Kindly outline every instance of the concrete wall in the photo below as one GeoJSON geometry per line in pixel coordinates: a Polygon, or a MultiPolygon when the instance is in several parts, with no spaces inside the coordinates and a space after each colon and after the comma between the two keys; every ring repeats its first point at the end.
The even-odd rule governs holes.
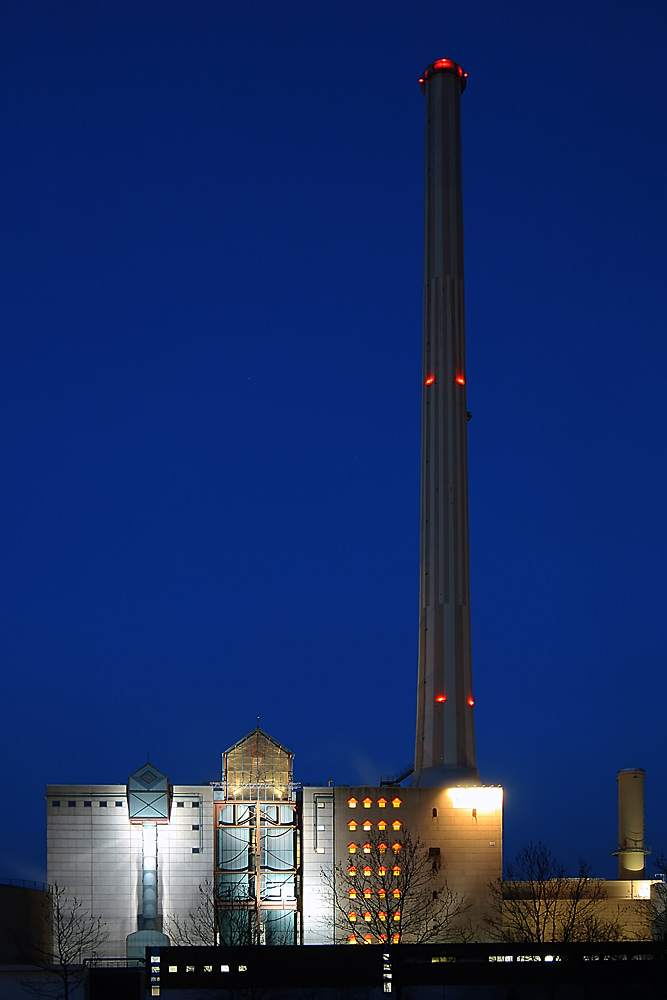
{"type": "MultiPolygon", "coordinates": [[[[89,786],[53,785],[47,787],[47,859],[48,881],[65,887],[68,895],[76,897],[88,911],[104,920],[109,936],[100,957],[125,957],[127,935],[138,930],[142,904],[142,826],[130,824],[125,785],[101,785],[89,786]]],[[[170,823],[158,827],[158,911],[165,925],[167,915],[174,912],[183,917],[199,903],[198,886],[213,874],[212,831],[213,826],[212,791],[209,786],[174,786],[170,823]]]]}
{"type": "Polygon", "coordinates": [[[302,873],[302,943],[308,945],[334,944],[333,919],[333,898],[322,876],[323,871],[327,873],[326,878],[332,877],[334,862],[334,789],[325,787],[318,788],[306,787],[300,792],[302,831],[301,849],[302,873]]]}

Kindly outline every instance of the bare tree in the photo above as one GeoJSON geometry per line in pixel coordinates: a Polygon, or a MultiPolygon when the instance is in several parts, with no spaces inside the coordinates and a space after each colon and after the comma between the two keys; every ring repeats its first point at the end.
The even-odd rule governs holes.
{"type": "MultiPolygon", "coordinates": [[[[168,915],[165,925],[166,932],[174,944],[191,946],[218,945],[230,947],[257,944],[257,929],[256,912],[253,898],[239,896],[238,889],[229,888],[216,890],[214,883],[208,879],[199,885],[197,906],[184,917],[174,914],[168,915]]],[[[271,943],[282,945],[293,944],[293,936],[288,928],[281,934],[275,935],[271,943]]]]}
{"type": "Polygon", "coordinates": [[[607,895],[601,880],[592,878],[587,864],[579,860],[577,874],[573,877],[566,876],[564,867],[544,844],[531,842],[519,851],[514,861],[507,862],[504,880],[499,879],[489,885],[492,909],[485,917],[486,927],[497,940],[522,943],[591,942],[619,941],[622,936],[618,915],[605,906],[607,895]]]}
{"type": "Polygon", "coordinates": [[[449,888],[439,852],[424,846],[404,831],[391,837],[385,831],[370,831],[362,834],[344,863],[337,863],[331,871],[322,870],[321,879],[333,901],[338,940],[353,943],[383,943],[390,946],[402,943],[416,944],[467,940],[472,936],[464,918],[469,907],[464,898],[449,888]]]}
{"type": "Polygon", "coordinates": [[[198,886],[198,899],[196,907],[183,917],[176,914],[168,914],[165,923],[165,930],[173,944],[184,946],[212,946],[219,943],[216,925],[214,887],[212,881],[208,879],[198,886]]]}
{"type": "Polygon", "coordinates": [[[52,930],[52,952],[37,945],[26,956],[32,964],[52,974],[56,978],[38,982],[26,981],[23,986],[31,993],[59,1000],[67,1000],[82,985],[83,961],[96,958],[98,951],[108,936],[103,921],[89,912],[76,897],[69,897],[64,887],[54,884],[45,903],[44,919],[52,930]]]}

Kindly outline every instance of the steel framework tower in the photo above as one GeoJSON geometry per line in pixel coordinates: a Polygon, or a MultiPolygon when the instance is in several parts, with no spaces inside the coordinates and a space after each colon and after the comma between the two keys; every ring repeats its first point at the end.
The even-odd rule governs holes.
{"type": "Polygon", "coordinates": [[[475,758],[471,653],[467,456],[467,431],[460,107],[467,76],[458,64],[443,58],[428,66],[420,83],[426,98],[426,140],[421,510],[420,615],[417,720],[413,787],[431,787],[452,784],[480,784],[475,758]]]}

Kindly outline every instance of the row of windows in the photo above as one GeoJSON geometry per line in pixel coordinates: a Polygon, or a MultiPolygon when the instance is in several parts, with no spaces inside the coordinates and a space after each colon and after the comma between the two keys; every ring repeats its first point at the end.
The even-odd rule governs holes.
{"type": "MultiPolygon", "coordinates": [[[[77,800],[68,800],[67,805],[69,808],[73,808],[77,806],[77,800]]],[[[123,807],[126,803],[122,800],[115,800],[115,807],[123,807]]],[[[61,800],[52,800],[51,805],[54,807],[61,807],[61,800]]],[[[90,800],[83,800],[83,807],[92,807],[92,801],[90,800]]],[[[98,803],[100,807],[107,807],[109,803],[105,800],[102,800],[98,803]]],[[[199,808],[201,802],[197,801],[193,801],[191,804],[192,808],[199,808]]],[[[177,807],[185,808],[185,802],[179,801],[175,803],[177,807]]]]}
{"type": "MultiPolygon", "coordinates": [[[[363,898],[368,899],[372,898],[373,894],[373,890],[369,888],[364,888],[363,893],[362,891],[363,898]]],[[[358,890],[353,887],[349,889],[348,894],[350,899],[357,899],[358,895],[358,890]]],[[[391,895],[396,899],[400,898],[402,890],[397,887],[391,890],[391,895]]],[[[387,889],[381,888],[377,890],[378,897],[385,900],[387,896],[387,889]]]]}
{"type": "MultiPolygon", "coordinates": [[[[363,940],[365,944],[371,944],[375,942],[373,936],[371,933],[363,935],[363,940]]],[[[357,937],[353,934],[348,937],[348,944],[355,945],[359,943],[357,937]]],[[[393,944],[400,944],[400,933],[395,933],[391,936],[393,944]]],[[[385,943],[388,939],[386,934],[379,934],[377,940],[381,943],[385,943]]],[[[385,983],[385,987],[384,992],[390,992],[390,990],[386,988],[391,984],[385,983]]]]}
{"type": "MultiPolygon", "coordinates": [[[[359,823],[353,819],[348,822],[348,829],[355,832],[359,825],[359,823]]],[[[373,823],[369,820],[363,821],[363,830],[368,832],[372,829],[373,823]]],[[[381,819],[377,824],[378,830],[383,831],[387,829],[388,823],[381,819]]],[[[402,825],[401,821],[397,819],[391,823],[392,828],[396,831],[401,829],[402,825]]]]}
{"type": "MultiPolygon", "coordinates": [[[[187,965],[180,971],[184,971],[187,973],[194,973],[197,968],[193,965],[187,965]]],[[[214,969],[213,965],[202,965],[202,971],[206,973],[212,973],[214,969]]],[[[229,973],[231,970],[229,965],[225,964],[220,966],[220,973],[229,973]]],[[[179,969],[177,965],[168,965],[168,973],[178,973],[179,969]]],[[[237,965],[237,972],[247,972],[247,966],[245,965],[237,965]]],[[[160,965],[154,968],[154,971],[160,972],[160,965]]]]}
{"type": "MultiPolygon", "coordinates": [[[[371,877],[373,874],[373,869],[368,865],[363,868],[362,872],[364,877],[371,877]]],[[[384,877],[387,873],[387,869],[383,864],[377,868],[377,873],[380,877],[384,877]]],[[[400,875],[402,870],[400,866],[396,864],[392,868],[392,875],[396,877],[400,875]]],[[[358,869],[354,866],[350,866],[348,869],[348,876],[355,877],[358,873],[358,869]]]]}
{"type": "MultiPolygon", "coordinates": [[[[358,806],[359,800],[353,796],[348,799],[348,804],[349,808],[355,808],[358,806]]],[[[362,800],[362,807],[366,809],[371,808],[373,801],[371,798],[367,797],[362,800]]],[[[382,797],[377,800],[377,804],[379,808],[386,808],[388,801],[386,798],[382,797]]],[[[391,801],[391,805],[395,808],[400,807],[402,800],[398,797],[394,797],[391,801]]]]}
{"type": "MultiPolygon", "coordinates": [[[[77,806],[77,800],[68,800],[67,805],[69,808],[73,808],[77,806]]],[[[123,807],[126,803],[120,799],[114,802],[115,807],[123,807]]],[[[61,800],[52,800],[51,805],[54,807],[61,807],[61,800]]],[[[92,800],[86,800],[82,802],[84,807],[92,807],[92,800]]],[[[107,807],[109,803],[105,800],[101,800],[98,804],[101,807],[107,807]]]]}
{"type": "MultiPolygon", "coordinates": [[[[398,910],[389,915],[394,922],[399,922],[401,918],[401,914],[398,910]]],[[[370,922],[373,918],[370,911],[365,911],[361,916],[365,922],[370,922]]],[[[357,912],[353,911],[348,914],[348,918],[351,923],[357,922],[358,916],[357,912]]],[[[377,916],[380,921],[385,922],[387,919],[388,914],[384,911],[379,911],[377,916]]]]}
{"type": "MultiPolygon", "coordinates": [[[[402,845],[400,842],[394,842],[391,846],[392,851],[397,855],[402,849],[402,845]]],[[[355,843],[350,843],[348,846],[348,853],[353,854],[359,850],[359,845],[355,843]]],[[[363,844],[361,849],[363,853],[370,854],[373,848],[370,843],[363,844]]],[[[381,854],[386,852],[388,848],[387,843],[381,843],[376,846],[378,851],[381,854]]]]}

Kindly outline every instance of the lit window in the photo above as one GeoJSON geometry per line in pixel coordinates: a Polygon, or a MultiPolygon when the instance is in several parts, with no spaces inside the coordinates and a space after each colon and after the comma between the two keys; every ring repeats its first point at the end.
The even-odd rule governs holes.
{"type": "Polygon", "coordinates": [[[371,934],[367,934],[365,935],[364,936],[364,942],[367,944],[372,944],[373,939],[371,934]]]}
{"type": "Polygon", "coordinates": [[[350,820],[348,823],[348,829],[351,831],[356,831],[358,824],[355,820],[350,820]]]}
{"type": "Polygon", "coordinates": [[[221,965],[221,973],[227,973],[231,970],[230,969],[229,965],[221,965]]]}
{"type": "Polygon", "coordinates": [[[363,824],[363,830],[367,832],[371,830],[372,828],[372,822],[368,820],[365,820],[363,824]]]}
{"type": "Polygon", "coordinates": [[[395,797],[392,801],[392,805],[395,809],[396,808],[400,807],[402,801],[399,797],[395,797]]]}
{"type": "Polygon", "coordinates": [[[393,897],[399,899],[401,894],[401,890],[398,888],[394,888],[392,892],[393,897]]]}
{"type": "Polygon", "coordinates": [[[378,874],[381,878],[385,876],[387,872],[387,868],[383,865],[378,868],[378,874]]]}
{"type": "Polygon", "coordinates": [[[393,914],[393,920],[396,922],[400,921],[401,916],[400,911],[395,911],[393,914]]]}
{"type": "Polygon", "coordinates": [[[365,911],[364,914],[364,921],[366,922],[370,922],[372,918],[371,912],[369,911],[365,911]]]}
{"type": "Polygon", "coordinates": [[[186,967],[186,973],[190,973],[195,971],[195,967],[193,965],[189,965],[187,966],[186,967]]]}
{"type": "Polygon", "coordinates": [[[349,808],[356,808],[358,803],[357,799],[353,797],[349,798],[351,799],[348,799],[348,804],[349,808]]]}
{"type": "Polygon", "coordinates": [[[392,828],[395,832],[396,831],[400,830],[402,826],[402,822],[399,820],[397,820],[392,823],[392,828]]]}
{"type": "Polygon", "coordinates": [[[247,970],[247,966],[245,965],[239,965],[238,967],[238,971],[241,972],[246,972],[247,970]]]}
{"type": "Polygon", "coordinates": [[[348,944],[355,945],[358,943],[355,936],[354,935],[350,935],[348,939],[348,944]]]}
{"type": "Polygon", "coordinates": [[[379,911],[378,916],[378,917],[380,921],[385,922],[386,920],[387,915],[385,911],[379,911]]]}
{"type": "Polygon", "coordinates": [[[214,970],[213,969],[212,965],[204,965],[202,970],[206,973],[210,973],[214,970]]]}
{"type": "Polygon", "coordinates": [[[381,899],[385,899],[386,897],[386,889],[382,888],[381,887],[378,891],[378,895],[381,899]]]}
{"type": "Polygon", "coordinates": [[[387,822],[383,820],[380,820],[377,825],[379,830],[384,832],[387,828],[387,822]]]}
{"type": "MultiPolygon", "coordinates": [[[[382,944],[387,941],[387,934],[381,934],[377,937],[382,944]]],[[[391,992],[391,984],[385,981],[385,985],[384,992],[391,992]],[[389,989],[386,988],[389,987],[389,989]]]]}
{"type": "Polygon", "coordinates": [[[168,972],[171,973],[177,973],[178,969],[179,968],[175,965],[170,965],[168,968],[168,972]]]}
{"type": "Polygon", "coordinates": [[[368,854],[371,853],[372,848],[370,843],[365,843],[363,846],[363,852],[368,854]]]}
{"type": "Polygon", "coordinates": [[[355,911],[351,911],[348,916],[349,921],[353,923],[357,921],[357,914],[355,911]]]}
{"type": "Polygon", "coordinates": [[[363,894],[366,899],[372,898],[372,889],[368,888],[365,888],[363,894]]]}
{"type": "Polygon", "coordinates": [[[400,934],[395,932],[392,936],[392,943],[395,944],[399,944],[400,942],[400,934]]]}
{"type": "Polygon", "coordinates": [[[387,848],[387,844],[383,842],[379,844],[378,845],[378,852],[382,854],[386,852],[387,848]]]}
{"type": "Polygon", "coordinates": [[[315,853],[322,854],[326,853],[325,852],[325,848],[323,846],[319,846],[315,848],[315,853]]]}
{"type": "Polygon", "coordinates": [[[355,887],[349,889],[349,893],[348,894],[350,899],[356,899],[357,897],[357,891],[355,887]]]}
{"type": "Polygon", "coordinates": [[[348,851],[351,855],[352,854],[356,853],[358,846],[356,843],[350,843],[348,846],[348,851]]]}
{"type": "Polygon", "coordinates": [[[368,797],[365,797],[363,801],[363,807],[366,809],[370,809],[372,805],[372,799],[368,797]]]}
{"type": "Polygon", "coordinates": [[[395,876],[399,876],[401,873],[401,867],[398,865],[394,865],[392,870],[392,874],[395,876]]]}
{"type": "Polygon", "coordinates": [[[383,797],[379,799],[378,799],[377,803],[379,808],[385,808],[387,804],[387,799],[383,797]]]}
{"type": "Polygon", "coordinates": [[[372,871],[371,867],[367,865],[367,866],[364,867],[363,872],[364,877],[369,877],[372,875],[372,871]]]}
{"type": "Polygon", "coordinates": [[[348,868],[348,874],[351,878],[352,877],[356,876],[357,872],[357,868],[354,866],[352,866],[348,868]]]}
{"type": "Polygon", "coordinates": [[[394,842],[392,845],[392,849],[395,854],[399,853],[402,848],[402,844],[398,842],[394,842]]]}

